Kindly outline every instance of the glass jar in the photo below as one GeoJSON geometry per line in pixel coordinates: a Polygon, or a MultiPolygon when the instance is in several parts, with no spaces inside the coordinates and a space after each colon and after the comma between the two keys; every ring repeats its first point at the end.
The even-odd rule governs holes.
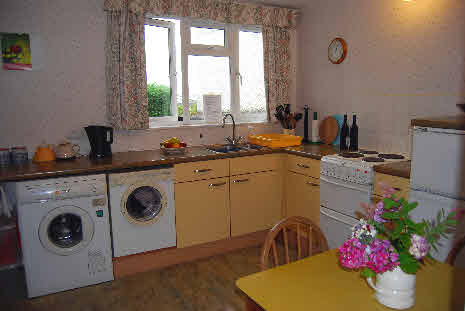
{"type": "Polygon", "coordinates": [[[11,159],[14,165],[20,165],[26,163],[28,160],[28,152],[26,147],[24,146],[16,146],[18,147],[13,147],[11,150],[11,159]]]}
{"type": "Polygon", "coordinates": [[[6,167],[10,165],[11,164],[10,159],[10,152],[8,148],[0,148],[0,167],[6,167]]]}

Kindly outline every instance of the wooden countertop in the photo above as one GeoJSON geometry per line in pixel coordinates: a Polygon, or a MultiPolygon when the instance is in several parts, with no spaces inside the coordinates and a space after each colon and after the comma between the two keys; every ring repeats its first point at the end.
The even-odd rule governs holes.
{"type": "Polygon", "coordinates": [[[169,156],[162,154],[160,150],[136,151],[113,153],[112,157],[96,160],[87,158],[87,156],[67,161],[55,161],[41,164],[37,164],[30,162],[21,166],[12,166],[5,168],[0,168],[0,182],[26,180],[93,173],[98,173],[129,169],[148,168],[163,165],[173,165],[177,163],[181,163],[247,156],[275,153],[289,153],[320,160],[322,156],[336,153],[339,151],[331,146],[321,145],[304,145],[285,149],[268,149],[243,151],[227,153],[216,153],[209,151],[204,146],[192,147],[188,148],[188,152],[184,155],[180,156],[169,156]]]}
{"type": "Polygon", "coordinates": [[[399,161],[401,162],[396,162],[390,163],[374,166],[374,171],[376,172],[394,176],[410,179],[411,163],[411,161],[399,161]]]}
{"type": "Polygon", "coordinates": [[[411,119],[411,125],[414,126],[428,127],[437,128],[451,129],[460,130],[465,130],[465,115],[461,114],[461,115],[445,117],[435,117],[431,118],[411,119]]]}

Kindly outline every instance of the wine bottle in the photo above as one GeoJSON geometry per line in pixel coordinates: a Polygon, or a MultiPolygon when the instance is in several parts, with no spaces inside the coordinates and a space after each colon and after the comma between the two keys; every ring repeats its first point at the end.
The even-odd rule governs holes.
{"type": "Polygon", "coordinates": [[[340,151],[347,150],[349,146],[348,142],[349,134],[349,128],[347,122],[347,116],[345,113],[344,117],[344,121],[341,129],[340,140],[340,151]]]}
{"type": "Polygon", "coordinates": [[[353,115],[353,121],[350,130],[350,145],[349,149],[352,151],[354,151],[358,150],[358,127],[356,123],[356,115],[353,115]]]}

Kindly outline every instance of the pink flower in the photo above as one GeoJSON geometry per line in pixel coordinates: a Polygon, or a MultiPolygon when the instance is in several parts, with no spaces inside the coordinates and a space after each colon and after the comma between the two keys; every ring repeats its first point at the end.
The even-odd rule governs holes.
{"type": "Polygon", "coordinates": [[[395,267],[399,265],[398,254],[388,240],[383,240],[375,239],[369,246],[370,251],[368,257],[367,267],[374,271],[376,273],[381,273],[392,270],[395,267]]]}
{"type": "Polygon", "coordinates": [[[380,182],[378,184],[383,193],[383,197],[386,198],[391,198],[394,192],[396,192],[396,190],[392,187],[386,184],[387,183],[380,182]]]}
{"type": "Polygon", "coordinates": [[[338,248],[339,254],[339,260],[342,266],[352,269],[356,269],[366,267],[368,258],[366,251],[366,246],[361,244],[360,240],[353,238],[344,242],[342,246],[338,248]]]}
{"type": "Polygon", "coordinates": [[[382,215],[385,211],[384,207],[384,203],[385,202],[381,201],[377,203],[374,211],[373,220],[380,223],[385,223],[386,221],[383,217],[382,219],[382,215]]]}
{"type": "Polygon", "coordinates": [[[411,246],[409,249],[409,253],[413,256],[418,260],[419,260],[426,256],[430,250],[430,246],[425,237],[420,236],[416,234],[412,234],[411,237],[411,246]]]}

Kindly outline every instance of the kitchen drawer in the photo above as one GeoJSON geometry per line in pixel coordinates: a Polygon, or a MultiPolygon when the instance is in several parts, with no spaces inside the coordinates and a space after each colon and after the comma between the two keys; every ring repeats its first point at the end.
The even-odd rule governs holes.
{"type": "Polygon", "coordinates": [[[408,199],[410,183],[409,184],[409,179],[404,178],[380,173],[375,173],[375,177],[374,194],[380,196],[383,194],[379,184],[381,182],[393,187],[398,191],[394,194],[398,198],[402,197],[408,199]]]}
{"type": "Polygon", "coordinates": [[[287,169],[293,172],[302,174],[316,178],[320,178],[320,161],[318,160],[292,155],[288,155],[287,162],[287,169]]]}
{"type": "Polygon", "coordinates": [[[235,158],[230,159],[231,176],[251,173],[258,172],[262,172],[266,171],[277,170],[281,168],[281,155],[275,154],[266,154],[268,155],[251,156],[235,158]]]}
{"type": "Polygon", "coordinates": [[[188,163],[176,164],[174,167],[174,174],[175,182],[183,182],[201,180],[223,177],[229,176],[229,159],[221,159],[217,160],[203,161],[188,163]]]}

